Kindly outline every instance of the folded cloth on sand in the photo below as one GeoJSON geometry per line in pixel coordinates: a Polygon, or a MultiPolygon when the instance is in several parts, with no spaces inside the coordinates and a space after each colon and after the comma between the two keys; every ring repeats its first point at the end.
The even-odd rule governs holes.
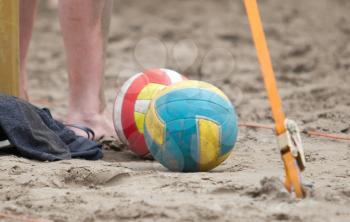
{"type": "Polygon", "coordinates": [[[25,157],[38,160],[47,161],[61,160],[75,158],[81,158],[91,160],[96,160],[102,158],[101,146],[99,144],[84,137],[78,136],[71,130],[62,123],[54,119],[51,115],[49,110],[45,108],[41,109],[25,101],[15,97],[5,95],[0,93],[0,140],[4,140],[8,139],[19,154],[25,157]]]}

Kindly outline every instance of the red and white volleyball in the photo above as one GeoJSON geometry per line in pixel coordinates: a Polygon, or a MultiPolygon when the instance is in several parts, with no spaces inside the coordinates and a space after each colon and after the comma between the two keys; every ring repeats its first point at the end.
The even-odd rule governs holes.
{"type": "Polygon", "coordinates": [[[149,153],[144,137],[144,119],[150,103],[152,99],[156,94],[159,91],[165,87],[187,79],[184,76],[172,70],[166,69],[151,69],[135,75],[126,81],[119,91],[114,104],[114,110],[113,114],[114,118],[114,126],[118,136],[123,143],[127,144],[132,151],[141,156],[145,155],[149,153]]]}

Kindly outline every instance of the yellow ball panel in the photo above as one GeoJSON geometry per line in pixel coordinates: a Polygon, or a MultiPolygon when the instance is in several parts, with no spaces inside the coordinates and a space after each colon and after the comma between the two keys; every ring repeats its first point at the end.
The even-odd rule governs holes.
{"type": "Polygon", "coordinates": [[[138,131],[143,134],[144,132],[144,126],[145,114],[137,112],[135,112],[134,115],[135,122],[137,127],[138,131]]]}
{"type": "Polygon", "coordinates": [[[146,118],[146,126],[149,132],[150,136],[157,144],[161,145],[164,143],[164,139],[165,135],[164,136],[165,131],[165,127],[164,123],[160,120],[156,112],[154,107],[154,103],[151,103],[151,104],[147,113],[146,118]]]}
{"type": "Polygon", "coordinates": [[[145,86],[139,94],[137,98],[137,100],[151,100],[155,96],[158,91],[162,90],[165,86],[160,84],[152,83],[148,83],[146,87],[145,86]]]}
{"type": "Polygon", "coordinates": [[[199,156],[200,154],[199,161],[200,159],[199,165],[200,171],[205,171],[213,168],[217,165],[216,162],[220,152],[220,129],[218,125],[214,122],[210,120],[204,119],[199,119],[198,122],[199,140],[199,156]]]}
{"type": "Polygon", "coordinates": [[[208,83],[200,81],[190,80],[187,80],[180,82],[173,85],[164,89],[158,93],[157,94],[155,98],[158,98],[172,91],[177,89],[192,88],[196,88],[205,89],[213,92],[221,96],[227,100],[229,101],[228,97],[219,89],[208,83]]]}
{"type": "Polygon", "coordinates": [[[164,85],[153,83],[149,83],[148,85],[143,88],[139,94],[135,103],[135,108],[136,112],[134,112],[134,117],[136,125],[137,128],[139,132],[143,134],[144,132],[144,121],[146,110],[147,112],[149,102],[154,98],[157,93],[165,87],[164,85]]]}

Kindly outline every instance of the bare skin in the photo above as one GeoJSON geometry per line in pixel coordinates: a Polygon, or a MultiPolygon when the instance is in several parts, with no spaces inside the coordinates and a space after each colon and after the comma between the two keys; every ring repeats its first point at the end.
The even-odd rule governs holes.
{"type": "Polygon", "coordinates": [[[20,3],[20,97],[23,99],[28,100],[27,85],[27,68],[26,70],[27,59],[26,59],[30,41],[32,35],[32,31],[35,17],[36,7],[36,0],[21,0],[20,3]]]}
{"type": "MultiPolygon", "coordinates": [[[[114,131],[111,114],[106,111],[103,88],[105,59],[105,51],[112,4],[112,0],[60,0],[58,5],[59,9],[59,15],[67,59],[67,68],[69,76],[69,104],[67,122],[74,124],[82,124],[94,130],[97,138],[104,136],[114,136],[114,131]]],[[[27,99],[26,72],[26,57],[34,20],[36,0],[21,0],[21,33],[21,97],[27,99]]],[[[77,133],[83,135],[78,129],[77,133]]]]}

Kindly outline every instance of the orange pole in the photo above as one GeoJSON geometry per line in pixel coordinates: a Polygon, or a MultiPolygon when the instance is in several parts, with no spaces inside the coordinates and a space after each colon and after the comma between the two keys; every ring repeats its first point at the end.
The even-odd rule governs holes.
{"type": "MultiPolygon", "coordinates": [[[[282,108],[282,104],[281,99],[279,95],[276,81],[270,57],[269,51],[267,45],[263,28],[258,7],[256,0],[244,0],[245,5],[251,30],[257,53],[266,89],[270,103],[275,124],[276,135],[281,135],[286,132],[285,123],[285,116],[282,108]]],[[[285,185],[286,189],[290,192],[294,191],[297,197],[302,198],[304,194],[302,187],[300,174],[300,170],[295,159],[290,150],[290,146],[285,149],[281,150],[282,159],[284,163],[286,176],[285,185]]]]}
{"type": "Polygon", "coordinates": [[[244,0],[245,4],[252,33],[254,42],[256,47],[258,57],[261,69],[264,79],[265,86],[271,105],[271,107],[276,126],[276,130],[277,136],[285,132],[285,128],[284,124],[285,118],[282,107],[282,103],[279,95],[276,81],[275,76],[270,58],[269,52],[266,41],[262,24],[256,0],[244,0]]]}

